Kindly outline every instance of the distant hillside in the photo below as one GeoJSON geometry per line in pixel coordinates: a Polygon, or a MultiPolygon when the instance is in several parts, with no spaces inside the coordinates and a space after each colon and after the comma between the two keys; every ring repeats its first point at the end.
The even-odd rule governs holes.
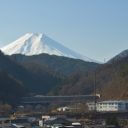
{"type": "Polygon", "coordinates": [[[79,60],[64,57],[60,57],[52,55],[52,56],[45,54],[30,56],[19,55],[5,56],[1,53],[0,60],[0,69],[5,71],[10,75],[17,80],[21,82],[21,84],[31,92],[44,94],[55,95],[64,95],[83,94],[87,95],[88,94],[93,94],[94,88],[94,74],[96,71],[96,79],[97,93],[101,93],[102,99],[127,99],[128,97],[128,56],[120,58],[120,59],[115,61],[109,62],[105,64],[99,64],[88,62],[86,62],[79,60]]]}
{"type": "Polygon", "coordinates": [[[11,76],[4,72],[0,72],[0,102],[7,103],[14,105],[18,103],[19,103],[21,97],[25,95],[26,94],[26,90],[24,86],[18,81],[11,77],[11,76]]]}
{"type": "Polygon", "coordinates": [[[28,66],[29,68],[24,67],[20,64],[9,58],[9,56],[5,56],[4,54],[0,52],[0,71],[6,72],[8,74],[13,78],[19,81],[21,82],[19,83],[23,83],[22,84],[29,92],[38,93],[46,94],[54,87],[60,82],[61,82],[61,78],[59,77],[55,77],[57,76],[53,74],[49,71],[51,70],[46,70],[46,67],[44,71],[43,68],[36,68],[39,66],[30,65],[28,66]],[[40,71],[37,74],[36,70],[40,71]],[[32,70],[30,70],[28,69],[32,67],[32,70]]]}
{"type": "MultiPolygon", "coordinates": [[[[124,58],[123,58],[119,61],[114,62],[101,65],[96,69],[96,73],[97,93],[100,93],[102,97],[102,99],[127,99],[128,97],[128,57],[124,58]]],[[[52,92],[50,93],[55,94],[62,95],[81,94],[93,94],[94,92],[94,72],[87,72],[89,73],[80,74],[82,73],[77,73],[73,75],[58,88],[52,92]],[[57,93],[56,91],[57,89],[57,93]]]]}
{"type": "Polygon", "coordinates": [[[16,62],[11,60],[8,56],[6,56],[2,53],[0,51],[0,70],[6,72],[12,76],[13,77],[19,80],[24,84],[28,84],[28,80],[32,77],[30,72],[29,72],[22,66],[16,62]]]}
{"type": "MultiPolygon", "coordinates": [[[[106,77],[106,81],[109,81],[102,85],[103,87],[102,92],[101,92],[103,96],[103,98],[108,99],[112,98],[113,99],[127,99],[128,97],[128,57],[125,57],[123,58],[118,61],[116,61],[110,64],[106,64],[103,68],[100,74],[100,76],[102,76],[105,80],[105,76],[106,77]],[[108,79],[105,75],[105,73],[108,77],[108,79]]],[[[101,83],[101,85],[103,81],[104,82],[103,80],[101,83]]]]}
{"type": "Polygon", "coordinates": [[[94,80],[93,73],[91,70],[90,72],[86,72],[84,73],[78,72],[74,74],[73,74],[67,79],[57,88],[53,90],[51,90],[50,94],[55,95],[53,94],[58,95],[81,95],[81,94],[85,95],[92,94],[94,87],[94,80]]]}
{"type": "Polygon", "coordinates": [[[44,54],[40,54],[40,55],[27,56],[21,55],[12,55],[11,58],[12,59],[19,63],[23,65],[25,65],[29,63],[33,63],[42,66],[40,67],[44,67],[44,66],[53,71],[67,76],[72,75],[74,73],[78,72],[82,72],[93,71],[99,64],[92,62],[86,62],[78,59],[74,59],[70,58],[57,56],[53,55],[44,54]]]}
{"type": "Polygon", "coordinates": [[[128,50],[125,50],[123,51],[117,55],[113,57],[113,58],[108,61],[108,63],[112,63],[116,61],[119,61],[127,57],[128,57],[128,50]]]}

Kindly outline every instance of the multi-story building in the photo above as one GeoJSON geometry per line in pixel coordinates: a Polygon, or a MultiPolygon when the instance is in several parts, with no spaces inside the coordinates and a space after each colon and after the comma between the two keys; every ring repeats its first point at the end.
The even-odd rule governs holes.
{"type": "Polygon", "coordinates": [[[117,101],[119,100],[112,100],[110,101],[104,101],[98,102],[95,104],[94,102],[86,104],[88,105],[89,112],[90,111],[91,111],[95,110],[99,112],[108,112],[109,111],[114,112],[118,111],[116,112],[120,111],[118,112],[123,111],[128,111],[128,101],[123,100],[117,101]]]}

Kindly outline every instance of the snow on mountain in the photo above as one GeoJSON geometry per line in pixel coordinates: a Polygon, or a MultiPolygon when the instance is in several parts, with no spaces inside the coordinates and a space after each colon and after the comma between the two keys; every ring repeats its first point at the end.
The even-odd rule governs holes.
{"type": "Polygon", "coordinates": [[[95,62],[95,61],[87,57],[75,52],[74,51],[67,48],[61,44],[60,44],[47,36],[45,34],[37,33],[28,33],[26,34],[17,40],[2,48],[1,49],[4,53],[8,55],[17,54],[22,54],[30,56],[33,55],[37,55],[42,53],[46,53],[50,55],[64,56],[66,57],[78,59],[85,60],[83,61],[95,62]]]}

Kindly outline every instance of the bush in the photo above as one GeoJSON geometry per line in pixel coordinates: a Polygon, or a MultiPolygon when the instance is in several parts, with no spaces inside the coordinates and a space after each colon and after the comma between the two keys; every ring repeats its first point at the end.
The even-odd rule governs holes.
{"type": "Polygon", "coordinates": [[[119,126],[118,119],[115,117],[110,117],[106,119],[106,125],[112,125],[119,126]]]}

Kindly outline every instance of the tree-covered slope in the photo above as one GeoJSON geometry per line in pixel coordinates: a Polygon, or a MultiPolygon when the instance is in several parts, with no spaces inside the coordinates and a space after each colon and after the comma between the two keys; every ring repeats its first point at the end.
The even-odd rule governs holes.
{"type": "Polygon", "coordinates": [[[59,78],[54,75],[50,72],[50,70],[45,69],[47,68],[42,69],[37,65],[31,64],[27,64],[26,66],[24,66],[20,64],[9,58],[9,56],[6,56],[2,53],[0,53],[0,71],[2,71],[6,72],[12,77],[17,80],[21,82],[24,87],[30,92],[37,93],[47,94],[51,89],[52,88],[61,81],[60,76],[59,78]],[[30,68],[26,68],[27,66],[28,65],[28,67],[30,68]]]}
{"type": "Polygon", "coordinates": [[[43,65],[41,66],[46,66],[50,69],[58,73],[60,73],[67,76],[74,74],[72,73],[81,72],[85,72],[94,70],[99,64],[92,62],[86,62],[78,59],[74,59],[65,57],[58,56],[45,54],[42,54],[38,55],[29,56],[19,55],[12,55],[11,58],[17,62],[22,64],[33,63],[41,65],[39,66],[43,65]]]}
{"type": "Polygon", "coordinates": [[[25,88],[20,82],[16,80],[6,73],[4,72],[0,72],[0,102],[7,103],[15,105],[15,104],[19,103],[21,97],[27,94],[25,93],[27,92],[25,88]]]}
{"type": "Polygon", "coordinates": [[[58,88],[52,92],[51,93],[55,94],[57,93],[56,90],[59,90],[58,93],[59,91],[58,95],[62,95],[81,94],[93,94],[94,92],[94,85],[95,73],[96,71],[96,87],[97,93],[101,94],[101,98],[104,99],[127,99],[128,97],[128,57],[126,57],[118,61],[116,61],[112,63],[108,63],[100,65],[95,71],[82,74],[80,73],[75,74],[73,75],[58,88]]]}

